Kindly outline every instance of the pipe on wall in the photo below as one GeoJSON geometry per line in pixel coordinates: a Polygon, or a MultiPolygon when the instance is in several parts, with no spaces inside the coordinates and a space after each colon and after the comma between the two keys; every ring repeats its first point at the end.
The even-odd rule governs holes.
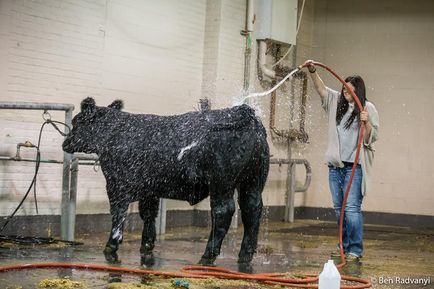
{"type": "Polygon", "coordinates": [[[250,86],[251,57],[252,51],[252,44],[253,42],[252,37],[252,33],[254,29],[255,16],[254,11],[254,7],[253,0],[246,0],[246,18],[245,29],[240,33],[245,36],[246,40],[245,49],[244,75],[243,86],[243,96],[247,96],[249,92],[250,86]]]}
{"type": "Polygon", "coordinates": [[[259,64],[259,69],[261,73],[271,79],[275,79],[276,77],[276,72],[272,69],[267,68],[266,63],[266,58],[267,44],[265,40],[259,40],[258,60],[259,64]]]}

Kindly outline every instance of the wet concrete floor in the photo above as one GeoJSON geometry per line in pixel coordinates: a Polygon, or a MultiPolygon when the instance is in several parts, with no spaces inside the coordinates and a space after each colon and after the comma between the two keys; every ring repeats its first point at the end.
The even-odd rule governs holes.
{"type": "MultiPolygon", "coordinates": [[[[365,225],[365,254],[359,263],[350,263],[343,268],[342,274],[372,280],[373,288],[383,289],[390,288],[404,289],[423,288],[434,288],[434,228],[425,230],[409,228],[373,225],[365,225]]],[[[336,223],[305,220],[299,220],[292,224],[280,222],[265,222],[261,227],[258,250],[253,262],[253,273],[288,272],[292,276],[307,274],[318,274],[337,244],[337,228],[336,223]]],[[[105,272],[96,272],[65,269],[59,270],[37,269],[39,270],[11,271],[0,274],[0,289],[69,288],[175,288],[168,280],[153,280],[130,275],[119,276],[105,272]],[[83,287],[37,287],[43,279],[54,279],[68,276],[72,280],[82,282],[83,287]],[[114,281],[123,282],[119,287],[114,287],[114,281]]],[[[0,266],[19,264],[57,262],[108,265],[102,253],[108,234],[78,236],[76,241],[82,241],[83,245],[63,248],[58,246],[37,245],[31,246],[19,246],[0,243],[0,266]]],[[[196,264],[204,250],[209,232],[209,228],[185,227],[170,229],[156,243],[155,252],[156,262],[153,269],[164,271],[177,271],[184,266],[196,264]]],[[[224,241],[221,254],[216,261],[217,266],[238,271],[237,256],[242,237],[242,227],[231,230],[224,241]]],[[[139,252],[141,232],[125,233],[123,244],[118,252],[122,267],[140,268],[140,257],[139,252]]],[[[190,289],[201,288],[217,289],[242,288],[282,288],[284,287],[259,284],[227,283],[209,282],[190,286],[190,289]]]]}

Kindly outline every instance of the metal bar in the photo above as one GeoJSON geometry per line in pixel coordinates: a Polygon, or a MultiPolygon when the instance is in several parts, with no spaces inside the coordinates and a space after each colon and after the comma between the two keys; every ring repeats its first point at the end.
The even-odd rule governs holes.
{"type": "Polygon", "coordinates": [[[306,171],[305,183],[301,188],[297,188],[296,187],[295,192],[306,192],[309,186],[310,186],[312,174],[312,169],[310,163],[305,159],[270,159],[270,164],[276,164],[280,165],[285,164],[289,164],[287,165],[294,164],[301,165],[302,163],[305,167],[306,171]]]}
{"type": "Polygon", "coordinates": [[[95,154],[91,154],[79,153],[74,153],[73,157],[74,159],[85,160],[91,160],[96,161],[100,158],[95,154]]]}
{"type": "MultiPolygon", "coordinates": [[[[70,223],[69,219],[71,206],[69,205],[70,197],[70,166],[72,158],[72,154],[64,152],[63,165],[62,188],[61,213],[61,238],[69,241],[68,234],[70,223]]],[[[65,133],[68,133],[67,127],[72,127],[72,109],[65,111],[65,123],[67,126],[65,126],[65,133]]]]}
{"type": "MultiPolygon", "coordinates": [[[[243,97],[247,96],[249,91],[250,85],[251,64],[252,44],[253,40],[252,39],[252,34],[254,27],[253,23],[254,21],[254,4],[253,0],[247,0],[246,7],[246,15],[245,30],[240,33],[245,36],[244,66],[243,87],[243,97]]],[[[249,100],[245,100],[245,102],[249,103],[249,100]]]]}
{"type": "Polygon", "coordinates": [[[300,192],[306,192],[311,182],[312,172],[310,164],[306,159],[270,159],[270,164],[276,164],[280,165],[284,164],[288,165],[287,178],[287,185],[286,198],[285,213],[284,220],[290,222],[294,222],[294,214],[295,210],[294,205],[295,193],[300,192]],[[305,184],[301,188],[297,188],[295,180],[296,174],[296,165],[303,164],[306,170],[305,184]]]}
{"type": "Polygon", "coordinates": [[[298,164],[304,164],[309,161],[303,159],[270,159],[270,164],[277,164],[281,165],[282,164],[289,164],[293,163],[298,164]]]}
{"type": "Polygon", "coordinates": [[[159,209],[156,221],[157,234],[160,235],[161,235],[165,234],[166,228],[166,220],[167,204],[167,200],[163,198],[160,198],[159,209]]]}
{"type": "MultiPolygon", "coordinates": [[[[286,199],[285,210],[284,221],[288,222],[293,222],[293,215],[291,215],[291,212],[293,212],[295,190],[294,186],[295,180],[295,176],[293,176],[292,171],[293,163],[289,162],[288,161],[287,176],[287,180],[286,184],[287,188],[286,193],[286,199]]],[[[287,150],[288,160],[291,160],[292,154],[291,141],[288,137],[287,142],[287,150]]]]}
{"type": "MultiPolygon", "coordinates": [[[[36,159],[20,158],[4,156],[0,156],[0,161],[15,161],[20,162],[18,161],[29,162],[36,162],[36,159]]],[[[59,164],[63,163],[62,161],[54,160],[40,160],[41,163],[54,163],[59,164]]]]}
{"type": "Polygon", "coordinates": [[[287,203],[287,207],[285,211],[285,221],[292,223],[294,222],[295,206],[295,199],[296,187],[295,189],[296,181],[296,167],[295,163],[292,163],[288,165],[287,178],[287,186],[288,194],[287,203]]]}
{"type": "MultiPolygon", "coordinates": [[[[17,159],[16,157],[2,156],[0,156],[0,161],[4,161],[27,162],[36,162],[36,159],[21,158],[17,159]]],[[[63,164],[63,161],[55,160],[40,160],[41,163],[46,163],[63,164]]],[[[86,162],[79,162],[79,166],[80,165],[94,166],[95,164],[94,162],[90,162],[84,161],[86,162]]],[[[82,159],[80,158],[79,158],[80,160],[82,159]]],[[[89,160],[91,160],[90,158],[89,160]]]]}
{"type": "Polygon", "coordinates": [[[71,167],[70,188],[70,192],[69,196],[67,214],[68,212],[67,221],[67,225],[66,240],[70,241],[74,241],[75,237],[76,210],[77,192],[78,167],[79,163],[78,159],[74,159],[72,162],[71,167]]]}
{"type": "Polygon", "coordinates": [[[304,161],[303,163],[305,166],[306,174],[305,181],[304,185],[300,188],[296,188],[296,192],[306,192],[310,185],[311,181],[312,173],[312,169],[309,162],[306,160],[302,160],[304,161]]]}
{"type": "Polygon", "coordinates": [[[0,102],[0,109],[12,109],[43,110],[55,110],[66,111],[70,111],[74,110],[74,105],[70,104],[50,103],[44,103],[24,102],[0,102]]]}

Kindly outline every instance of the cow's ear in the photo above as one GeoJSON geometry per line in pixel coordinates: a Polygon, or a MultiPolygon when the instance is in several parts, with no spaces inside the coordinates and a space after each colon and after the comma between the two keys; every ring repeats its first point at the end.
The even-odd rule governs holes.
{"type": "Polygon", "coordinates": [[[107,107],[112,108],[119,110],[123,109],[123,101],[121,100],[116,100],[114,101],[107,107]]]}
{"type": "Polygon", "coordinates": [[[96,108],[96,104],[94,99],[90,97],[88,97],[82,101],[81,104],[81,112],[85,113],[89,113],[93,114],[95,112],[96,108]]]}

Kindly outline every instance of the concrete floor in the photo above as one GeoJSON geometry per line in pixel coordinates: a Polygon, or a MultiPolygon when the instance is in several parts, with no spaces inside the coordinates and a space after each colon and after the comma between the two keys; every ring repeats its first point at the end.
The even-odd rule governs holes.
{"type": "MultiPolygon", "coordinates": [[[[434,288],[434,229],[425,230],[400,227],[365,225],[365,255],[360,263],[346,265],[341,273],[373,280],[373,288],[434,288]],[[403,283],[426,281],[430,284],[401,284],[403,283]]],[[[266,222],[262,224],[259,240],[258,252],[253,260],[253,269],[255,273],[275,272],[289,272],[294,276],[306,273],[316,274],[320,272],[324,263],[329,259],[331,251],[337,246],[337,229],[335,223],[303,220],[291,224],[279,222],[266,222]]],[[[85,244],[76,247],[62,248],[55,246],[11,246],[7,244],[0,244],[0,265],[51,262],[86,263],[107,265],[102,252],[107,236],[83,235],[76,238],[85,244]]],[[[168,280],[152,280],[152,286],[138,285],[136,284],[150,282],[137,276],[125,275],[121,277],[109,273],[72,270],[55,270],[41,269],[22,272],[14,272],[0,273],[0,289],[37,288],[41,280],[69,276],[74,280],[82,282],[88,288],[128,288],[127,283],[137,288],[173,288],[168,280]],[[112,287],[111,281],[123,281],[122,287],[112,287]]],[[[172,228],[157,241],[155,250],[156,262],[154,268],[163,271],[177,271],[183,266],[197,263],[205,247],[209,228],[172,228]]],[[[237,257],[242,235],[242,227],[230,231],[223,244],[221,254],[216,262],[217,266],[237,270],[237,257]]],[[[139,252],[141,232],[127,233],[118,253],[124,267],[140,268],[140,259],[139,252]]],[[[268,286],[261,284],[219,284],[211,282],[211,284],[192,285],[190,289],[201,288],[225,289],[232,288],[283,288],[278,286],[268,286]]]]}

